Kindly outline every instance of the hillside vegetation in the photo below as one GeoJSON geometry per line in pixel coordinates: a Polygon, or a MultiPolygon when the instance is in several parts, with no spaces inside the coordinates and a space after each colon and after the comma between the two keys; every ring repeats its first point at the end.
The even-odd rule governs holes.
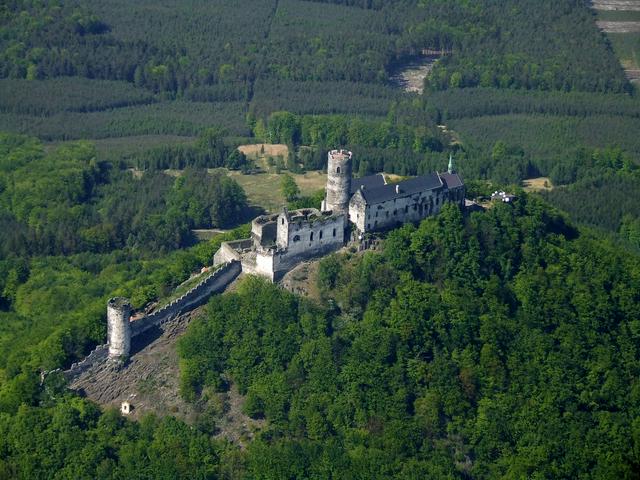
{"type": "MultiPolygon", "coordinates": [[[[640,469],[640,192],[640,103],[586,0],[180,0],[10,0],[0,3],[0,478],[113,479],[450,478],[636,478],[640,469]],[[354,150],[354,172],[359,176],[383,171],[400,177],[444,169],[451,154],[471,196],[485,196],[499,187],[518,194],[518,201],[468,215],[449,205],[440,216],[386,233],[381,252],[333,254],[318,267],[317,304],[251,277],[230,293],[213,299],[180,340],[180,393],[199,415],[193,426],[168,416],[129,421],[69,391],[60,375],[41,376],[41,372],[69,366],[106,340],[105,302],[113,296],[127,296],[138,311],[171,297],[176,287],[209,263],[221,241],[249,237],[250,198],[277,209],[286,198],[292,208],[318,205],[327,150],[341,146],[354,150]],[[213,438],[226,419],[217,391],[242,393],[242,409],[264,426],[242,447],[213,438]],[[395,89],[390,77],[426,49],[443,51],[419,96],[395,89]],[[238,145],[283,144],[281,157],[244,155],[238,145]],[[554,189],[531,195],[519,189],[523,178],[549,177],[554,189]],[[232,229],[198,244],[192,229],[232,229]]],[[[614,43],[618,52],[636,48],[614,43]]]]}

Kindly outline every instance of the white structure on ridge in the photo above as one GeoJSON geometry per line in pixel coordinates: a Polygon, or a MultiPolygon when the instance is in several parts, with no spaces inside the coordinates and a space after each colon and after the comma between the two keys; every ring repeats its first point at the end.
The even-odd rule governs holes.
{"type": "Polygon", "coordinates": [[[355,236],[395,227],[410,222],[416,223],[429,216],[437,214],[446,202],[458,203],[463,208],[465,190],[463,181],[454,170],[453,157],[449,158],[448,172],[442,173],[436,172],[395,183],[388,183],[385,177],[379,174],[358,178],[352,178],[352,152],[345,150],[333,150],[328,153],[327,181],[326,192],[321,209],[302,209],[289,212],[285,207],[281,213],[258,216],[252,223],[251,238],[223,243],[214,257],[214,265],[234,260],[242,261],[242,272],[261,275],[275,281],[302,261],[327,254],[344,246],[352,230],[355,236]]]}
{"type": "Polygon", "coordinates": [[[119,297],[109,299],[107,306],[107,324],[108,330],[107,335],[109,348],[108,353],[109,359],[116,361],[122,361],[129,356],[131,345],[131,326],[130,322],[131,310],[131,306],[126,298],[119,297]]]}

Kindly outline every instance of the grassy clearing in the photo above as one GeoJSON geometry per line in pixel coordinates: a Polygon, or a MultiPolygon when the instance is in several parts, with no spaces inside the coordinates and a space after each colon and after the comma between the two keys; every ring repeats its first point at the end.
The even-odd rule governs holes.
{"type": "Polygon", "coordinates": [[[262,170],[266,172],[273,173],[275,172],[275,162],[278,158],[281,164],[285,164],[289,153],[287,145],[279,144],[249,144],[247,145],[239,145],[238,150],[244,154],[250,159],[254,161],[256,165],[262,170]],[[271,165],[268,161],[268,158],[272,160],[271,165]]]}
{"type": "Polygon", "coordinates": [[[640,68],[640,32],[635,32],[633,33],[611,33],[607,34],[610,41],[617,56],[620,60],[623,66],[627,69],[636,69],[640,68]]]}
{"type": "Polygon", "coordinates": [[[523,181],[523,189],[528,192],[535,192],[552,190],[554,188],[551,181],[548,177],[539,177],[537,178],[527,179],[523,181]]]}
{"type": "MultiPolygon", "coordinates": [[[[228,174],[237,181],[242,187],[247,195],[250,204],[259,206],[270,212],[277,212],[286,202],[280,190],[280,185],[282,174],[269,173],[265,173],[246,175],[233,171],[228,174]]],[[[326,184],[326,174],[319,171],[311,171],[304,174],[291,174],[300,189],[302,196],[310,195],[324,188],[326,184]]]]}

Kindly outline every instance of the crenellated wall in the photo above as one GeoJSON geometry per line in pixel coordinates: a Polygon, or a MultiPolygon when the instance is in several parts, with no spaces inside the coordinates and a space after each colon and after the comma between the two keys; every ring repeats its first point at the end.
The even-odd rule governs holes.
{"type": "MultiPolygon", "coordinates": [[[[240,261],[232,260],[223,265],[183,295],[161,309],[139,320],[130,323],[131,338],[132,338],[181,314],[205,303],[208,298],[213,294],[221,291],[235,279],[241,271],[240,261]]],[[[107,360],[109,351],[109,343],[97,347],[86,357],[82,361],[75,363],[66,371],[59,369],[47,372],[47,374],[61,371],[67,380],[71,381],[95,365],[107,360]]]]}
{"type": "Polygon", "coordinates": [[[241,270],[241,265],[239,261],[233,260],[227,263],[180,297],[156,312],[142,318],[131,323],[132,338],[140,334],[155,326],[159,325],[176,316],[184,312],[192,309],[204,303],[209,296],[222,290],[238,276],[241,270]]]}

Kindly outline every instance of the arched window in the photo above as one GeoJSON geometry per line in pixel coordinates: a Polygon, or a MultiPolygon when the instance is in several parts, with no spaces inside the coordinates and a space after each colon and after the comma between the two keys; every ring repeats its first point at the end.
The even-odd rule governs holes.
{"type": "Polygon", "coordinates": [[[333,237],[336,237],[336,230],[334,227],[333,232],[333,237]]]}
{"type": "Polygon", "coordinates": [[[337,167],[336,172],[337,173],[339,174],[341,172],[340,167],[337,167]]]}
{"type": "Polygon", "coordinates": [[[310,241],[313,241],[314,233],[315,232],[311,232],[310,235],[310,241]]]}
{"type": "Polygon", "coordinates": [[[323,237],[323,233],[321,230],[319,233],[319,239],[322,239],[323,237]]]}
{"type": "Polygon", "coordinates": [[[281,220],[281,224],[284,225],[285,221],[285,220],[283,217],[281,220]]]}

